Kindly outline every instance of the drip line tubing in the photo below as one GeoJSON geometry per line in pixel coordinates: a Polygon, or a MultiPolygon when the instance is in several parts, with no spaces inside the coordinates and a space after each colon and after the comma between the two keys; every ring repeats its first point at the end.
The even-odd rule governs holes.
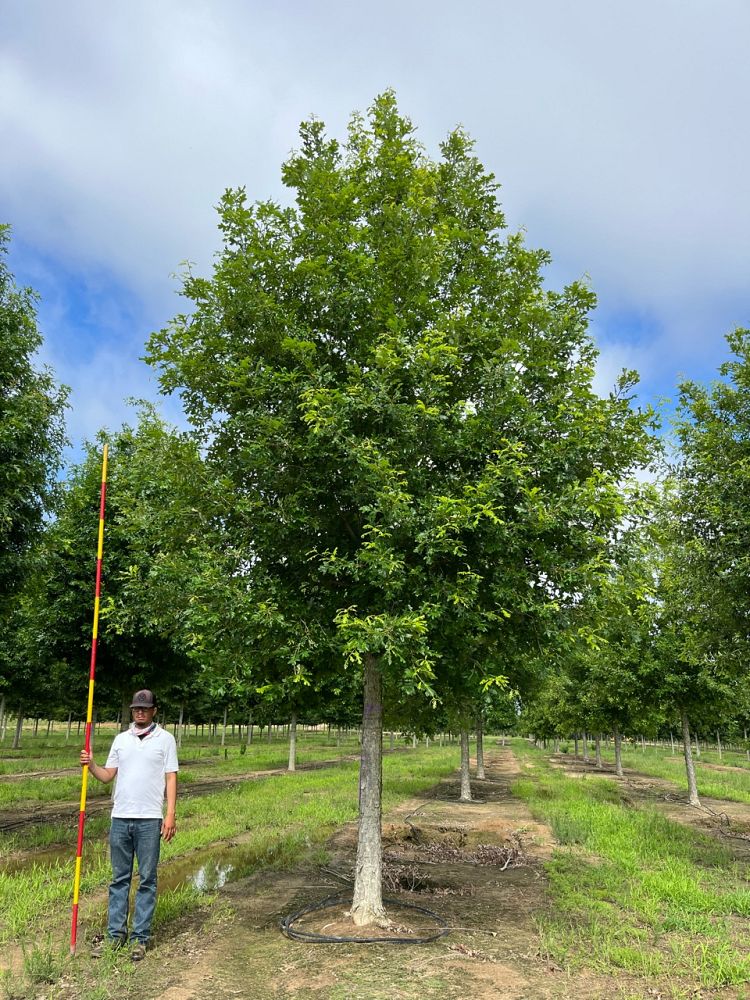
{"type": "Polygon", "coordinates": [[[360,943],[408,945],[413,944],[425,944],[436,940],[448,934],[450,929],[445,920],[432,910],[425,907],[391,898],[384,898],[383,902],[392,906],[412,910],[432,917],[440,929],[429,936],[372,937],[342,936],[328,935],[297,929],[293,926],[302,916],[352,901],[348,892],[327,897],[320,902],[311,904],[283,918],[280,922],[281,931],[290,939],[314,943],[341,943],[356,944],[360,943]]]}

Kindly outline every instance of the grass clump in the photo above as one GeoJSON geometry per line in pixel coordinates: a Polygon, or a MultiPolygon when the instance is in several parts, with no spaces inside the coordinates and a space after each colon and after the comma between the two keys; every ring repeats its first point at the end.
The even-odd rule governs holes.
{"type": "Polygon", "coordinates": [[[745,869],[737,865],[729,851],[715,840],[669,820],[654,809],[635,809],[621,801],[618,783],[595,775],[574,779],[551,769],[529,748],[520,750],[532,763],[531,773],[513,784],[513,793],[527,802],[533,814],[550,825],[560,845],[547,866],[555,908],[540,924],[545,948],[558,960],[573,965],[588,964],[611,973],[618,969],[646,977],[663,976],[696,978],[703,987],[745,983],[750,977],[749,938],[744,922],[750,911],[750,886],[745,869]]]}

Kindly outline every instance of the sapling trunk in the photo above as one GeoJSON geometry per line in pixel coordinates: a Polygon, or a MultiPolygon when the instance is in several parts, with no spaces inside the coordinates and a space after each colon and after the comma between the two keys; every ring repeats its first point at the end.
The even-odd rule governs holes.
{"type": "Polygon", "coordinates": [[[476,778],[479,780],[485,780],[485,773],[483,747],[483,721],[481,713],[477,721],[476,736],[476,778]]]}
{"type": "Polygon", "coordinates": [[[584,763],[588,763],[589,761],[588,734],[584,731],[582,735],[583,753],[583,759],[584,763]]]}
{"type": "Polygon", "coordinates": [[[719,730],[718,729],[716,734],[717,740],[717,745],[719,760],[722,761],[722,747],[719,730]]]}
{"type": "Polygon", "coordinates": [[[24,715],[23,717],[23,710],[21,706],[19,706],[17,717],[17,721],[12,745],[12,749],[19,749],[20,746],[24,715]]]}
{"type": "Polygon", "coordinates": [[[601,733],[597,733],[595,737],[595,766],[600,769],[604,768],[603,767],[602,757],[601,750],[601,733]]]}
{"type": "MultiPolygon", "coordinates": [[[[69,711],[67,721],[66,739],[66,743],[69,741],[71,733],[72,719],[72,711],[69,711]]],[[[0,722],[0,729],[2,729],[2,725],[0,722]]]]}
{"type": "Polygon", "coordinates": [[[468,802],[472,801],[469,763],[470,759],[469,752],[469,733],[468,728],[462,728],[460,732],[461,763],[460,792],[459,801],[468,802]]]}
{"type": "Polygon", "coordinates": [[[670,729],[671,754],[674,756],[675,754],[675,746],[673,733],[670,729]]]}
{"type": "Polygon", "coordinates": [[[553,744],[553,754],[559,754],[560,750],[560,742],[559,737],[555,737],[553,744]]]}
{"type": "Polygon", "coordinates": [[[183,736],[184,712],[184,704],[181,704],[179,713],[177,729],[177,747],[181,749],[183,736]]]}
{"type": "Polygon", "coordinates": [[[119,725],[120,732],[124,732],[128,730],[130,725],[131,711],[130,712],[131,693],[122,690],[121,695],[119,725]]]}
{"type": "Polygon", "coordinates": [[[391,730],[390,733],[389,747],[391,751],[393,751],[395,747],[395,734],[393,730],[391,730]]]}
{"type": "Polygon", "coordinates": [[[363,657],[363,677],[364,699],[359,790],[359,828],[351,916],[356,926],[365,926],[370,924],[387,925],[387,919],[382,900],[382,847],[381,824],[382,790],[382,685],[380,661],[373,655],[368,654],[363,657]]]}
{"type": "Polygon", "coordinates": [[[700,806],[700,802],[697,789],[697,784],[694,764],[692,755],[689,724],[687,712],[682,708],[680,713],[682,725],[684,756],[685,761],[688,785],[688,801],[690,805],[696,806],[700,806]]]}
{"type": "Polygon", "coordinates": [[[253,719],[253,714],[251,710],[248,714],[247,733],[246,745],[249,746],[253,743],[253,730],[254,726],[253,719]]]}
{"type": "Polygon", "coordinates": [[[223,714],[222,730],[220,743],[221,747],[225,746],[227,726],[227,716],[228,710],[227,706],[225,706],[223,714]]]}
{"type": "Polygon", "coordinates": [[[577,760],[578,756],[578,738],[577,733],[574,737],[574,756],[577,760]]]}
{"type": "Polygon", "coordinates": [[[622,777],[623,775],[622,758],[622,736],[619,728],[615,725],[614,730],[615,764],[615,771],[617,776],[622,777]]]}
{"type": "Polygon", "coordinates": [[[292,712],[289,728],[289,748],[288,771],[296,771],[296,740],[297,718],[296,712],[292,712]]]}

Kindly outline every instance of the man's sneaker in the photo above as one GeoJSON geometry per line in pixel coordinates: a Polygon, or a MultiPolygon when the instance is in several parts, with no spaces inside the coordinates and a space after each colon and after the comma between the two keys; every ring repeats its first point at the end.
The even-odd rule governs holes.
{"type": "Polygon", "coordinates": [[[131,960],[135,962],[143,960],[146,955],[146,946],[142,942],[136,941],[131,948],[130,954],[131,960]]]}
{"type": "Polygon", "coordinates": [[[100,958],[107,952],[111,950],[116,950],[123,947],[124,941],[120,938],[109,938],[103,935],[96,935],[92,940],[91,957],[96,959],[100,958]]]}

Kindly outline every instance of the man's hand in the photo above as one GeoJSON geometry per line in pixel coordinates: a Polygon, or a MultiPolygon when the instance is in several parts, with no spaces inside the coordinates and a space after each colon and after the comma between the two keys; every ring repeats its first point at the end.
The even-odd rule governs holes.
{"type": "Polygon", "coordinates": [[[174,814],[167,813],[162,823],[161,830],[161,835],[165,842],[169,842],[174,837],[176,830],[176,820],[174,814]]]}
{"type": "Polygon", "coordinates": [[[79,758],[81,766],[85,767],[90,765],[93,759],[93,754],[85,749],[80,751],[80,756],[79,758]]]}

